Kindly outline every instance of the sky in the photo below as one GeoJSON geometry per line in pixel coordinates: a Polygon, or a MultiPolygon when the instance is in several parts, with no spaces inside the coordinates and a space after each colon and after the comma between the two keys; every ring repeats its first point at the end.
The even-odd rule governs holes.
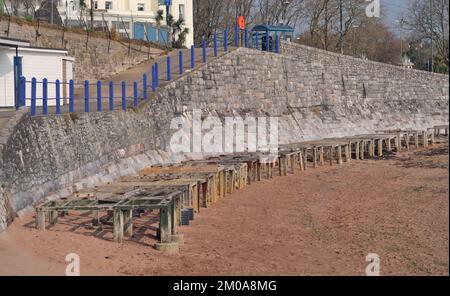
{"type": "Polygon", "coordinates": [[[381,13],[386,16],[386,21],[392,30],[397,34],[399,34],[399,27],[398,20],[401,19],[401,15],[402,13],[406,16],[408,12],[408,8],[412,0],[381,0],[381,13]]]}

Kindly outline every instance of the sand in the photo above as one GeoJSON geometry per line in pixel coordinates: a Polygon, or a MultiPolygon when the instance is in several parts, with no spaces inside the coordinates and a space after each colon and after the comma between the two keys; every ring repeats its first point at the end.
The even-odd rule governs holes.
{"type": "Polygon", "coordinates": [[[228,196],[200,213],[190,226],[179,227],[186,239],[178,254],[170,255],[156,251],[150,246],[156,241],[155,234],[157,217],[151,214],[138,220],[134,237],[122,244],[112,242],[111,226],[93,227],[86,216],[71,216],[60,218],[58,224],[44,232],[34,229],[33,212],[19,218],[0,236],[0,275],[19,275],[42,274],[65,275],[65,255],[74,252],[81,257],[81,275],[365,275],[367,253],[379,254],[382,275],[448,275],[449,259],[449,204],[448,145],[432,149],[407,152],[381,160],[357,161],[339,166],[326,166],[283,177],[277,177],[249,186],[228,196]]]}

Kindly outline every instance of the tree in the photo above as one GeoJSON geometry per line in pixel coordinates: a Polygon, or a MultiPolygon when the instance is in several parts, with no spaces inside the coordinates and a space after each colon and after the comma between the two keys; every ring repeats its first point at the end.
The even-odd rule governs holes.
{"type": "MultiPolygon", "coordinates": [[[[304,13],[304,22],[308,28],[309,37],[303,34],[302,38],[302,42],[312,46],[318,47],[327,50],[332,50],[340,49],[340,0],[306,0],[303,7],[304,13]]],[[[365,6],[368,4],[363,0],[354,0],[352,1],[343,1],[342,14],[343,12],[343,28],[342,33],[344,40],[348,39],[348,35],[353,32],[353,27],[356,25],[360,26],[371,20],[365,16],[365,6]]]]}
{"type": "Polygon", "coordinates": [[[410,7],[407,22],[408,29],[410,30],[412,38],[417,41],[421,41],[429,51],[429,60],[433,55],[433,70],[438,70],[448,72],[449,64],[449,0],[414,0],[410,7]]]}
{"type": "Polygon", "coordinates": [[[92,30],[94,27],[94,0],[90,0],[90,26],[92,30]]]}
{"type": "Polygon", "coordinates": [[[34,16],[36,10],[37,2],[39,1],[35,0],[21,0],[22,4],[26,11],[26,15],[29,16],[34,16]]]}
{"type": "Polygon", "coordinates": [[[185,25],[184,19],[180,18],[180,19],[173,23],[171,27],[172,31],[172,42],[171,40],[172,47],[176,48],[180,48],[184,46],[186,40],[186,36],[189,32],[189,29],[184,27],[185,25]]]}

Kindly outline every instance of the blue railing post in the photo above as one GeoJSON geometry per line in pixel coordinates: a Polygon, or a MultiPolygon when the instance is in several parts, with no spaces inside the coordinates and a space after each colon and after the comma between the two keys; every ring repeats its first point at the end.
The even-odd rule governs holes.
{"type": "Polygon", "coordinates": [[[195,68],[195,48],[193,44],[191,47],[191,68],[195,68]]]}
{"type": "Polygon", "coordinates": [[[137,107],[139,102],[138,101],[138,85],[136,81],[134,81],[133,86],[133,103],[134,107],[137,107]]]}
{"type": "Polygon", "coordinates": [[[21,106],[25,106],[26,104],[26,78],[22,76],[21,75],[19,82],[19,107],[21,106]]]}
{"type": "Polygon", "coordinates": [[[159,64],[157,63],[155,63],[155,84],[156,88],[159,87],[159,64]]]}
{"type": "Polygon", "coordinates": [[[266,42],[265,47],[266,45],[266,51],[268,51],[269,53],[270,49],[270,42],[269,37],[270,39],[269,32],[267,29],[266,34],[266,42]]]}
{"type": "Polygon", "coordinates": [[[235,27],[234,42],[235,47],[238,47],[239,45],[239,27],[236,23],[235,27]]]}
{"type": "Polygon", "coordinates": [[[171,81],[171,58],[169,55],[167,58],[167,80],[170,81],[171,81]]]}
{"type": "Polygon", "coordinates": [[[257,49],[259,49],[259,33],[260,32],[256,31],[255,38],[255,44],[254,48],[257,49]]]}
{"type": "Polygon", "coordinates": [[[36,114],[36,78],[33,77],[31,81],[31,116],[35,116],[36,114]]]}
{"type": "Polygon", "coordinates": [[[182,75],[183,73],[183,51],[180,50],[179,53],[179,74],[182,75]]]}
{"type": "Polygon", "coordinates": [[[75,81],[71,80],[69,82],[69,112],[72,113],[74,112],[74,82],[75,81]]]}
{"type": "Polygon", "coordinates": [[[247,48],[249,47],[248,32],[248,28],[245,28],[244,33],[244,39],[245,47],[247,48]]]}
{"type": "Polygon", "coordinates": [[[55,86],[56,102],[56,113],[58,116],[61,112],[60,93],[60,80],[57,79],[55,82],[55,86]]]}
{"type": "Polygon", "coordinates": [[[218,49],[217,38],[217,34],[218,33],[214,32],[213,40],[214,52],[214,56],[217,57],[218,55],[218,49]]]}
{"type": "Polygon", "coordinates": [[[152,65],[152,91],[155,92],[156,90],[156,76],[155,65],[152,65]]]}
{"type": "Polygon", "coordinates": [[[145,74],[143,74],[143,99],[146,100],[148,99],[147,79],[147,75],[145,74]]]}
{"type": "Polygon", "coordinates": [[[225,28],[223,35],[224,33],[223,39],[224,37],[223,41],[224,51],[227,52],[228,50],[228,33],[226,29],[225,28]]]}
{"type": "Polygon", "coordinates": [[[279,38],[278,34],[276,34],[275,39],[275,52],[278,53],[279,53],[279,38]]]}
{"type": "Polygon", "coordinates": [[[84,108],[86,113],[90,112],[89,111],[89,81],[87,80],[85,80],[84,84],[85,98],[85,102],[84,107],[86,108],[84,108]]]}
{"type": "Polygon", "coordinates": [[[42,82],[42,101],[43,105],[42,112],[43,115],[47,115],[48,113],[48,82],[47,78],[44,78],[42,82]]]}
{"type": "Polygon", "coordinates": [[[102,94],[101,85],[101,81],[97,81],[97,111],[101,112],[102,110],[102,94]]]}
{"type": "Polygon", "coordinates": [[[124,81],[122,81],[122,110],[126,111],[126,82],[124,81]]]}
{"type": "Polygon", "coordinates": [[[109,84],[109,109],[110,111],[114,111],[114,85],[113,81],[110,81],[109,84]]]}
{"type": "Polygon", "coordinates": [[[206,47],[206,41],[203,37],[202,42],[202,57],[203,63],[206,63],[207,58],[206,47]]]}

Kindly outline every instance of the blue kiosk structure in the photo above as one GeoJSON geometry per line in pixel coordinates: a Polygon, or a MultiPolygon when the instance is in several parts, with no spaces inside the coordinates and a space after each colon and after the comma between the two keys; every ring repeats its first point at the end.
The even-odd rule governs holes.
{"type": "Polygon", "coordinates": [[[289,26],[275,25],[257,25],[252,28],[251,32],[252,48],[259,49],[265,51],[278,52],[279,48],[278,47],[280,38],[287,40],[293,40],[294,36],[294,28],[289,26]]]}

